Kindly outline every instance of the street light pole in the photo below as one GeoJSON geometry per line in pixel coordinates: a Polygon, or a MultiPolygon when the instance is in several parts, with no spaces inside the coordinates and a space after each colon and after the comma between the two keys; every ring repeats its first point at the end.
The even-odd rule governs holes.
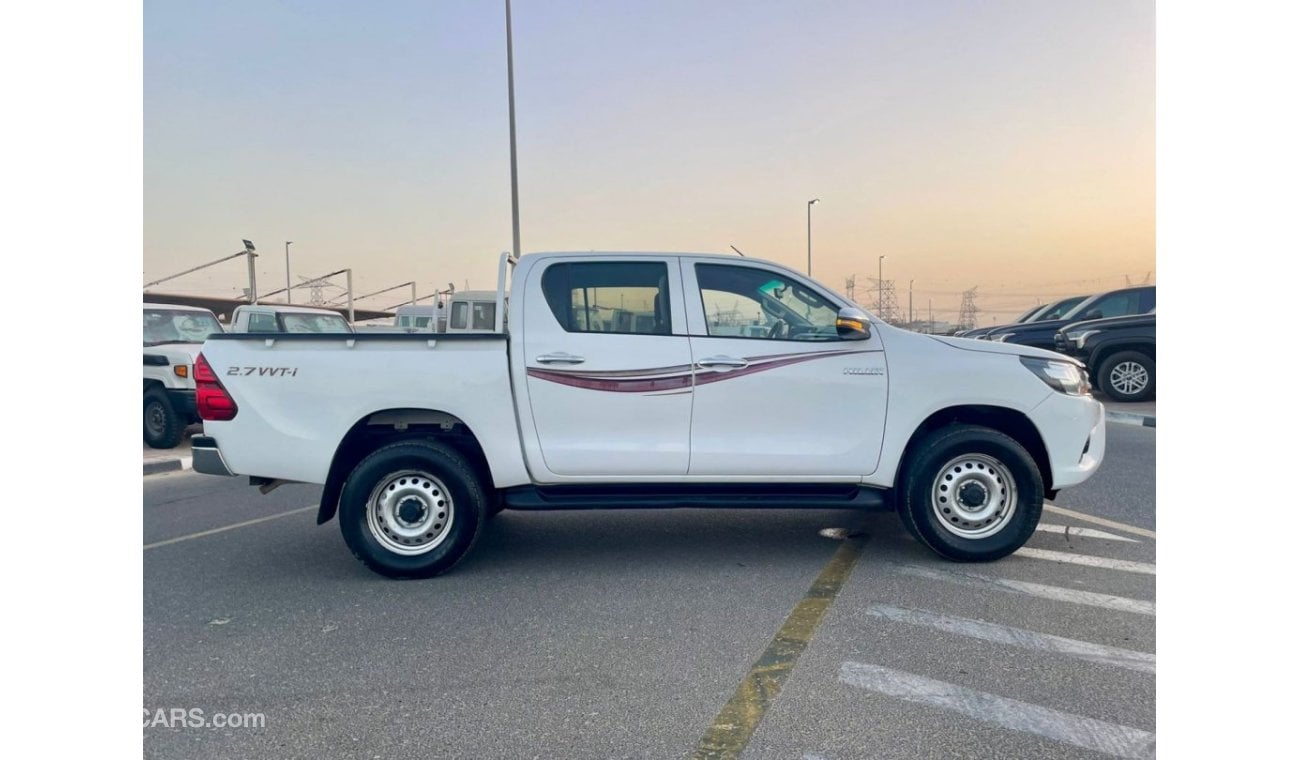
{"type": "Polygon", "coordinates": [[[287,303],[292,304],[291,291],[290,265],[289,248],[293,241],[286,241],[285,246],[286,274],[286,295],[287,303]]]}
{"type": "Polygon", "coordinates": [[[508,81],[509,123],[511,169],[511,189],[513,244],[513,254],[516,259],[521,255],[518,200],[515,111],[514,93],[512,31],[511,18],[511,7],[510,0],[506,0],[506,24],[508,81]]]}
{"type": "Polygon", "coordinates": [[[255,260],[256,257],[255,248],[251,241],[244,240],[245,248],[245,252],[247,256],[249,283],[249,298],[251,304],[258,304],[258,299],[256,283],[255,260]]]}
{"type": "Polygon", "coordinates": [[[807,240],[808,256],[807,275],[811,278],[812,255],[811,230],[811,210],[812,206],[818,203],[820,199],[816,198],[807,202],[807,240]]]}
{"type": "Polygon", "coordinates": [[[914,279],[909,281],[909,325],[914,321],[913,314],[913,287],[914,279]]]}

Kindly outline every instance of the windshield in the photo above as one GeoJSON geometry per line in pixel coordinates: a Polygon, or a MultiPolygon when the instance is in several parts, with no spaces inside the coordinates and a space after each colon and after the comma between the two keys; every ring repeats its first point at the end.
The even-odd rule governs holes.
{"type": "Polygon", "coordinates": [[[1045,305],[1036,305],[1018,316],[1011,322],[1016,324],[1030,321],[1037,314],[1047,308],[1045,305]]]}
{"type": "Polygon", "coordinates": [[[281,315],[285,332],[292,333],[349,333],[353,331],[348,323],[340,316],[335,314],[294,314],[286,313],[281,315]]]}
{"type": "Polygon", "coordinates": [[[148,346],[166,343],[203,343],[209,335],[222,333],[223,329],[214,316],[208,312],[174,309],[149,309],[143,311],[143,345],[148,346]]]}
{"type": "Polygon", "coordinates": [[[1030,321],[1042,321],[1058,319],[1067,314],[1070,310],[1079,305],[1088,297],[1085,296],[1078,296],[1059,301],[1050,306],[1030,321]]]}

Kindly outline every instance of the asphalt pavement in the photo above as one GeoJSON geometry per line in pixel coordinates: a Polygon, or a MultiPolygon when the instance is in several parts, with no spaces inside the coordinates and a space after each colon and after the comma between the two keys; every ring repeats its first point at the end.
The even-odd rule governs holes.
{"type": "Polygon", "coordinates": [[[1062,493],[1025,551],[996,563],[973,565],[941,561],[906,536],[894,515],[829,511],[761,510],[502,513],[470,556],[449,575],[425,581],[391,582],[367,571],[347,551],[335,523],[314,525],[319,487],[284,486],[264,497],[239,478],[216,478],[183,471],[144,478],[144,707],[264,715],[262,728],[145,727],[145,757],[178,757],[753,758],[1144,757],[1153,752],[1155,724],[1154,429],[1110,424],[1104,467],[1088,484],[1062,493]]]}

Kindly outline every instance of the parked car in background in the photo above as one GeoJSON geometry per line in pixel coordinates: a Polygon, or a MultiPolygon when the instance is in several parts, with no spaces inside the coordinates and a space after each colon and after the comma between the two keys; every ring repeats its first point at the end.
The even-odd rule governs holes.
{"type": "Polygon", "coordinates": [[[210,335],[221,334],[223,330],[215,315],[209,310],[195,307],[145,303],[143,307],[143,435],[145,444],[153,448],[173,448],[182,440],[186,426],[200,421],[196,411],[193,365],[203,343],[210,335]]]}
{"type": "Polygon", "coordinates": [[[1087,320],[1142,314],[1152,311],[1156,305],[1156,286],[1139,286],[1115,290],[1091,296],[1079,303],[1059,318],[997,328],[986,334],[982,339],[997,342],[1024,345],[1051,350],[1056,350],[1055,335],[1058,330],[1071,323],[1087,320]]]}
{"type": "Polygon", "coordinates": [[[232,316],[230,333],[351,333],[355,330],[340,313],[332,309],[274,304],[250,304],[237,307],[232,316]]]}
{"type": "Polygon", "coordinates": [[[1093,383],[1110,399],[1123,402],[1144,401],[1154,398],[1156,390],[1156,318],[1154,310],[1145,314],[1077,322],[1064,326],[1055,336],[1056,351],[1078,358],[1085,363],[1093,383]]]}
{"type": "Polygon", "coordinates": [[[1034,307],[1016,319],[1007,324],[977,328],[957,333],[956,337],[980,338],[991,331],[1012,325],[1057,319],[1061,317],[1071,309],[1089,297],[1087,296],[1072,296],[1046,305],[1034,307]]]}

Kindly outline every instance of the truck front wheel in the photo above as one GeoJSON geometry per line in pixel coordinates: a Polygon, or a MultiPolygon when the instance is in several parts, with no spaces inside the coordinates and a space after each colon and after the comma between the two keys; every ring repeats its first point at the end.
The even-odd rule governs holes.
{"type": "Polygon", "coordinates": [[[1011,437],[992,429],[973,425],[955,425],[930,432],[917,446],[910,456],[900,492],[899,513],[908,531],[941,556],[958,561],[987,561],[999,559],[1016,551],[1033,535],[1041,515],[1044,490],[1041,474],[1029,453],[1011,437]]]}
{"type": "Polygon", "coordinates": [[[359,560],[373,571],[392,578],[427,578],[447,571],[469,552],[486,520],[488,498],[471,465],[456,450],[432,440],[409,440],[385,445],[365,457],[348,476],[340,496],[339,520],[345,542],[359,560]]]}

